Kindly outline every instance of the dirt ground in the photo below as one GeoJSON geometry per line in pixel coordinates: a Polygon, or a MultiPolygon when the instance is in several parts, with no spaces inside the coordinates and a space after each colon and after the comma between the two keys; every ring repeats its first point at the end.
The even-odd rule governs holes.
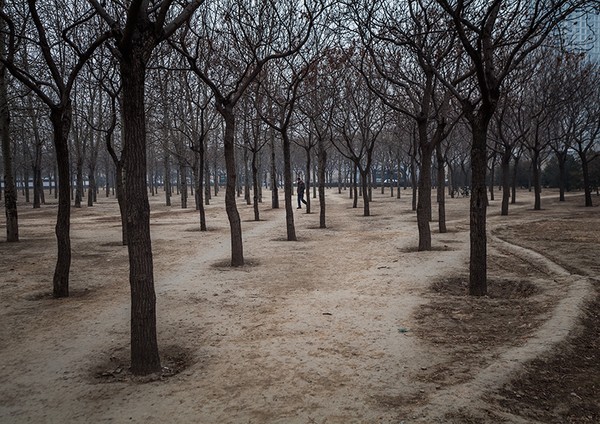
{"type": "Polygon", "coordinates": [[[569,194],[566,202],[558,202],[556,191],[543,192],[543,211],[532,211],[532,194],[520,190],[508,217],[499,216],[499,192],[489,208],[488,247],[489,296],[474,299],[466,295],[469,253],[468,198],[447,199],[448,233],[439,234],[433,221],[433,251],[417,252],[416,216],[410,209],[410,190],[403,191],[400,201],[375,190],[371,217],[362,217],[362,208],[353,209],[347,192],[327,191],[328,229],[318,229],[318,214],[294,210],[298,242],[285,242],[285,209],[271,210],[269,200],[261,205],[261,222],[253,221],[253,210],[240,200],[246,265],[236,270],[227,266],[230,248],[222,191],[207,209],[209,232],[200,232],[198,214],[195,210],[164,206],[164,197],[151,197],[151,221],[160,347],[164,373],[146,380],[129,375],[129,299],[127,251],[120,243],[120,228],[116,200],[102,197],[95,206],[72,210],[72,247],[71,298],[55,300],[50,296],[56,252],[54,232],[56,204],[33,210],[30,205],[19,205],[20,243],[0,243],[0,423],[48,422],[239,423],[600,423],[600,282],[600,208],[584,208],[581,193],[569,194]]]}

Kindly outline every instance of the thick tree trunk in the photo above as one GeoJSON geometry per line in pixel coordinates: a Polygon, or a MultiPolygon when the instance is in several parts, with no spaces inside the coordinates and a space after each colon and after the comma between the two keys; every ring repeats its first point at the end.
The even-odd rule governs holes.
{"type": "Polygon", "coordinates": [[[476,116],[471,123],[473,137],[471,153],[471,188],[470,211],[470,264],[469,295],[482,296],[487,295],[487,242],[486,225],[487,199],[486,182],[487,160],[487,131],[489,120],[486,116],[476,116]]]}
{"type": "Polygon", "coordinates": [[[156,298],[154,286],[153,261],[150,231],[150,212],[146,184],[146,128],[144,99],[145,73],[144,52],[135,50],[129,55],[123,55],[120,62],[123,91],[122,99],[123,103],[124,139],[125,192],[129,262],[130,269],[129,276],[131,291],[131,372],[136,375],[146,375],[161,370],[156,331],[156,298]]]}
{"type": "MultiPolygon", "coordinates": [[[[431,232],[429,223],[431,214],[431,177],[432,153],[431,148],[426,142],[421,144],[421,165],[418,182],[417,219],[419,238],[418,251],[427,251],[431,250],[431,232]]],[[[423,137],[428,137],[425,133],[423,137]]]]}
{"type": "MultiPolygon", "coordinates": [[[[231,236],[231,266],[235,267],[244,266],[244,261],[241,222],[236,203],[236,192],[237,172],[235,158],[235,117],[232,108],[228,106],[223,106],[218,109],[225,121],[224,149],[227,177],[225,199],[226,210],[230,226],[231,236]]],[[[215,174],[215,180],[218,178],[215,174]]]]}
{"type": "MultiPolygon", "coordinates": [[[[10,111],[8,103],[7,89],[6,70],[4,66],[0,65],[0,135],[2,147],[2,151],[4,175],[4,196],[6,223],[6,238],[7,242],[19,242],[18,212],[17,205],[17,191],[15,185],[13,170],[10,134],[10,111]]],[[[0,32],[0,48],[3,49],[4,41],[4,34],[0,32]]]]}
{"type": "Polygon", "coordinates": [[[286,130],[281,132],[283,140],[284,173],[284,191],[286,215],[286,219],[287,241],[297,241],[295,230],[292,197],[292,169],[291,164],[290,141],[286,130]]]}
{"type": "Polygon", "coordinates": [[[58,204],[57,221],[55,229],[55,233],[57,238],[58,252],[56,265],[53,280],[53,294],[54,298],[68,297],[69,293],[69,276],[71,261],[70,230],[70,197],[71,193],[70,182],[70,167],[68,143],[69,130],[71,126],[72,112],[70,101],[64,108],[51,110],[51,120],[54,133],[53,137],[57,161],[58,177],[58,204]]]}

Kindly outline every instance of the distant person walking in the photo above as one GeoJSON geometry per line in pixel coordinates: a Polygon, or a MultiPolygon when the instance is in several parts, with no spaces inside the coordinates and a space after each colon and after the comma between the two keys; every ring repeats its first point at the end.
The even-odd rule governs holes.
{"type": "Polygon", "coordinates": [[[305,184],[302,179],[299,176],[297,179],[297,188],[298,204],[298,208],[296,209],[302,209],[301,204],[302,203],[306,204],[308,203],[304,200],[305,184]]]}

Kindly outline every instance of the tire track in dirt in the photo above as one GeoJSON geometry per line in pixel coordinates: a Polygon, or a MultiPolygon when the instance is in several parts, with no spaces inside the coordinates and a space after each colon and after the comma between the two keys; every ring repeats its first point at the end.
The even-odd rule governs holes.
{"type": "MultiPolygon", "coordinates": [[[[484,394],[496,391],[522,370],[525,363],[551,351],[553,347],[566,339],[576,326],[581,316],[584,303],[592,292],[590,277],[572,273],[538,252],[516,245],[492,235],[488,239],[493,246],[517,256],[543,270],[558,283],[567,287],[566,294],[558,302],[549,319],[545,321],[523,345],[508,349],[500,354],[498,359],[483,369],[473,378],[467,382],[438,391],[428,401],[427,405],[416,410],[413,415],[416,421],[425,423],[448,422],[448,416],[466,411],[470,414],[477,413],[484,413],[483,408],[479,411],[473,411],[473,405],[477,403],[485,404],[482,398],[484,394]]],[[[530,422],[506,413],[501,413],[503,418],[515,423],[530,422]]]]}

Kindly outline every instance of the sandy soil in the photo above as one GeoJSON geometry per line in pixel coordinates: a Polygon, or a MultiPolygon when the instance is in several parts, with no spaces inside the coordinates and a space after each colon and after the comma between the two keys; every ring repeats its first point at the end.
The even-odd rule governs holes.
{"type": "MultiPolygon", "coordinates": [[[[209,232],[200,232],[196,210],[164,207],[162,197],[151,198],[151,218],[158,311],[159,342],[165,373],[161,378],[137,379],[128,374],[129,298],[126,248],[120,245],[120,227],[115,199],[101,198],[93,208],[72,209],[73,256],[70,298],[57,300],[50,298],[56,247],[53,232],[56,206],[51,204],[37,210],[20,205],[20,244],[0,243],[0,423],[37,422],[320,423],[547,422],[566,408],[554,410],[532,395],[524,404],[524,382],[531,380],[532,361],[549,360],[561,354],[577,355],[572,339],[583,334],[586,303],[595,300],[598,289],[600,226],[598,208],[582,208],[583,198],[575,193],[559,204],[555,191],[544,192],[543,211],[532,211],[531,194],[520,191],[508,217],[499,216],[499,200],[492,201],[489,210],[489,296],[475,300],[465,295],[468,266],[468,198],[448,199],[448,233],[438,234],[433,222],[433,251],[417,252],[416,216],[410,209],[410,190],[403,191],[401,201],[375,191],[371,217],[361,217],[362,209],[353,209],[346,193],[327,191],[328,229],[318,229],[318,214],[295,210],[298,242],[285,242],[284,210],[271,210],[267,201],[261,207],[261,221],[254,223],[252,208],[240,202],[247,266],[237,270],[226,266],[229,256],[229,231],[220,194],[207,209],[209,232]]],[[[600,419],[598,384],[563,401],[568,404],[583,401],[590,407],[569,422],[600,419]]],[[[561,367],[549,367],[550,382],[562,382],[561,367]]],[[[591,357],[592,368],[600,363],[598,356],[591,357]]]]}

